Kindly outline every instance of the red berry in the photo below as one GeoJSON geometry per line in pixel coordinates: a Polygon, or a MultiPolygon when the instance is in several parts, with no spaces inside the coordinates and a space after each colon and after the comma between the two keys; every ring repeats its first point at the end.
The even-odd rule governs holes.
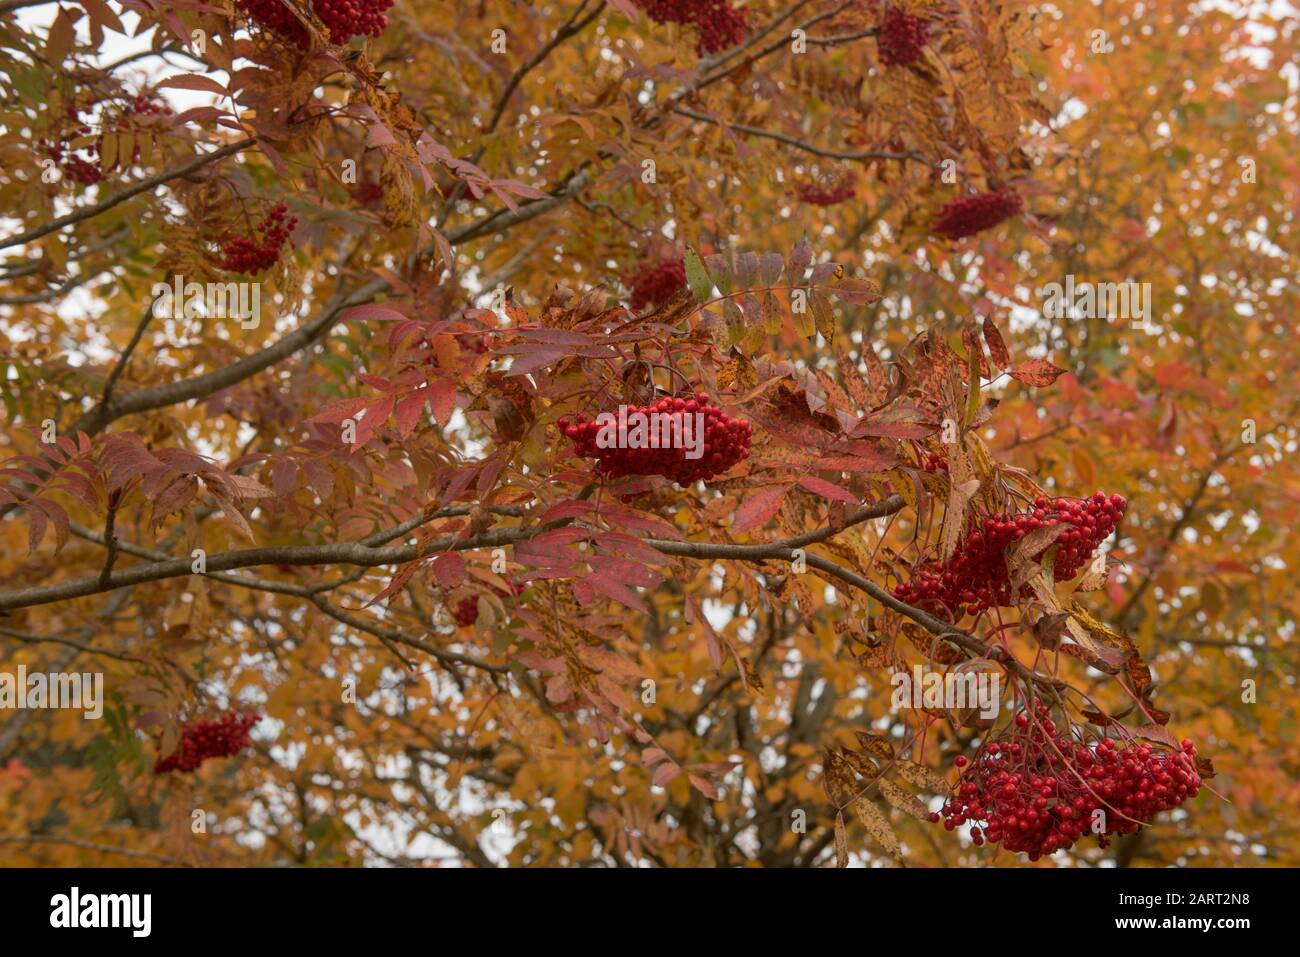
{"type": "Polygon", "coordinates": [[[922,49],[928,40],[929,26],[925,20],[906,13],[894,6],[886,11],[880,25],[877,41],[881,63],[887,66],[907,65],[917,60],[922,54],[922,49]]]}
{"type": "Polygon", "coordinates": [[[1010,189],[962,196],[948,202],[938,211],[933,227],[934,234],[947,239],[959,239],[988,229],[1007,219],[1019,214],[1023,207],[1023,201],[1017,192],[1010,189]]]}
{"type": "MultiPolygon", "coordinates": [[[[688,400],[677,398],[661,400],[646,406],[627,406],[626,411],[627,421],[634,421],[633,416],[646,415],[652,424],[667,417],[669,438],[685,437],[688,428],[695,428],[695,414],[702,415],[703,435],[698,447],[701,453],[698,458],[687,457],[692,450],[684,447],[641,448],[621,447],[600,448],[601,423],[595,421],[587,422],[579,429],[561,427],[561,432],[574,440],[573,453],[579,456],[597,459],[599,471],[612,477],[632,475],[661,475],[683,485],[710,478],[727,471],[749,455],[752,428],[747,421],[729,418],[701,392],[688,400]]],[[[617,446],[627,445],[620,435],[617,446]]]]}
{"type": "Polygon", "coordinates": [[[639,312],[649,306],[657,306],[665,302],[686,285],[686,279],[684,263],[681,259],[665,259],[642,270],[630,279],[631,294],[629,299],[632,309],[639,312]]]}
{"type": "Polygon", "coordinates": [[[635,4],[643,10],[656,23],[676,23],[693,25],[698,32],[697,51],[702,54],[718,52],[739,43],[747,34],[747,11],[734,9],[726,0],[634,0],[635,4]]]}
{"type": "Polygon", "coordinates": [[[182,724],[182,740],[176,752],[164,758],[159,758],[154,765],[154,774],[162,774],[171,771],[193,772],[209,757],[232,757],[247,745],[252,727],[261,720],[261,716],[251,713],[239,713],[231,712],[216,720],[182,724]]]}

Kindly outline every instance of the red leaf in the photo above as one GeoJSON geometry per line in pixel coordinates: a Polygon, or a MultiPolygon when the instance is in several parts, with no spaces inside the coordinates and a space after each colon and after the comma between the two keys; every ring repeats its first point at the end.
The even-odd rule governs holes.
{"type": "Polygon", "coordinates": [[[422,390],[407,396],[398,403],[396,411],[396,422],[399,435],[402,439],[406,439],[411,433],[418,422],[425,403],[426,395],[422,390]]]}
{"type": "Polygon", "coordinates": [[[1040,359],[1029,359],[1010,371],[1011,376],[1024,384],[1035,387],[1043,387],[1051,385],[1061,375],[1067,371],[1058,367],[1048,361],[1040,359]]]}
{"type": "Polygon", "coordinates": [[[774,516],[779,508],[782,500],[790,485],[767,487],[750,496],[737,508],[733,520],[732,532],[741,532],[764,524],[774,516]]]}
{"type": "Polygon", "coordinates": [[[293,492],[297,484],[298,469],[294,459],[286,457],[277,462],[272,470],[271,479],[272,489],[277,496],[287,496],[293,492]]]}
{"type": "Polygon", "coordinates": [[[984,339],[989,349],[991,358],[994,364],[1000,371],[1008,369],[1011,364],[1011,357],[1000,331],[990,317],[984,317],[982,326],[984,339]]]}
{"type": "Polygon", "coordinates": [[[601,573],[596,573],[586,579],[592,588],[609,598],[613,599],[637,611],[646,611],[645,606],[640,597],[637,593],[620,582],[601,573]]]}
{"type": "Polygon", "coordinates": [[[902,439],[916,439],[923,438],[939,430],[939,426],[926,420],[925,414],[918,409],[905,407],[891,409],[862,419],[854,428],[852,433],[854,437],[875,436],[902,439]]]}
{"type": "Polygon", "coordinates": [[[542,522],[547,523],[558,520],[572,518],[595,509],[595,504],[582,500],[572,499],[560,503],[547,510],[542,517],[542,522]]]}
{"type": "Polygon", "coordinates": [[[680,775],[682,771],[681,767],[674,762],[670,762],[661,763],[655,771],[652,780],[652,785],[662,787],[666,787],[669,783],[680,775]]]}
{"type": "Polygon", "coordinates": [[[798,479],[798,484],[809,491],[832,500],[838,500],[855,505],[859,503],[856,496],[844,489],[832,483],[811,475],[804,475],[798,479]]]}
{"type": "Polygon", "coordinates": [[[693,787],[706,797],[715,801],[719,799],[719,793],[715,786],[706,780],[696,775],[690,774],[687,778],[693,787]]]}
{"type": "Polygon", "coordinates": [[[173,88],[213,93],[224,97],[230,94],[228,90],[212,78],[198,74],[188,73],[166,78],[156,84],[156,88],[173,88]]]}
{"type": "Polygon", "coordinates": [[[433,572],[439,583],[445,589],[452,589],[460,585],[467,578],[467,570],[463,558],[456,551],[439,555],[432,563],[433,572]]]}
{"type": "Polygon", "coordinates": [[[329,404],[320,412],[312,417],[311,421],[323,423],[339,423],[346,419],[354,417],[359,411],[367,406],[369,400],[363,397],[338,400],[329,404]]]}
{"type": "Polygon", "coordinates": [[[456,391],[455,384],[448,380],[435,380],[429,384],[429,401],[434,417],[441,427],[446,427],[456,406],[456,391]]]}
{"type": "Polygon", "coordinates": [[[385,306],[369,304],[354,307],[346,311],[340,318],[344,321],[403,321],[409,317],[393,308],[385,306]]]}

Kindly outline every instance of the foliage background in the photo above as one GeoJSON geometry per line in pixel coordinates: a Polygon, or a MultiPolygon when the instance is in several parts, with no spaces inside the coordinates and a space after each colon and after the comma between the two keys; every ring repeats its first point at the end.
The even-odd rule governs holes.
{"type": "MultiPolygon", "coordinates": [[[[419,513],[436,470],[498,446],[513,424],[465,339],[438,360],[465,373],[460,396],[363,464],[333,459],[327,494],[312,472],[273,474],[312,418],[396,365],[389,322],[337,322],[266,369],[169,402],[122,412],[99,398],[162,389],[254,355],[349,297],[410,304],[435,322],[509,284],[517,308],[535,317],[556,286],[626,295],[624,279],[680,241],[707,251],[788,251],[806,234],[816,254],[881,285],[880,301],[836,310],[837,342],[893,359],[925,328],[957,342],[967,315],[994,316],[1018,356],[1045,356],[1070,371],[1047,390],[998,384],[1000,404],[982,432],[992,455],[1060,493],[1121,492],[1131,504],[1112,554],[1122,562],[1088,607],[1132,636],[1152,670],[1172,728],[1215,760],[1214,790],[1106,852],[1083,847],[1040,864],[1248,866],[1297,863],[1296,591],[1297,211],[1295,16],[1256,3],[911,3],[936,22],[933,70],[881,70],[868,30],[880,15],[872,3],[747,3],[753,23],[810,21],[809,36],[851,38],[768,56],[681,100],[691,115],[649,109],[688,84],[699,63],[690,35],[598,3],[398,3],[387,32],[333,69],[305,70],[233,24],[230,3],[95,3],[0,6],[0,203],[9,236],[67,210],[77,191],[39,181],[38,140],[63,136],[70,99],[187,71],[230,84],[229,55],[146,57],[104,71],[105,9],[160,50],[200,23],[246,61],[233,126],[272,137],[277,155],[256,149],[5,254],[1,310],[5,456],[38,453],[35,430],[46,417],[204,454],[234,475],[245,455],[269,456],[244,470],[272,494],[224,503],[202,497],[155,523],[141,493],[124,499],[117,529],[142,548],[179,555],[198,537],[210,553],[252,545],[287,546],[351,540],[419,513]],[[218,322],[155,322],[131,350],[153,282],[170,273],[211,276],[211,238],[252,218],[259,197],[286,198],[301,221],[294,254],[267,279],[282,299],[258,331],[218,322]],[[1038,288],[1064,277],[1151,283],[1155,332],[1114,320],[1045,321],[1038,288]],[[1019,183],[1029,214],[960,244],[934,241],[923,224],[947,198],[1002,182],[1019,183]],[[791,184],[841,168],[853,174],[854,199],[825,209],[796,201],[791,184]],[[420,130],[448,152],[419,155],[437,189],[419,184],[406,132],[420,130]],[[338,175],[350,156],[383,198],[362,203],[338,175]],[[318,102],[354,108],[297,125],[313,89],[318,102]],[[512,228],[503,207],[559,198],[512,228]],[[466,158],[486,177],[447,203],[463,167],[466,158]],[[958,185],[937,180],[942,158],[958,160],[958,185]],[[542,41],[565,23],[583,26],[550,50],[542,41]],[[786,141],[724,130],[725,123],[778,132],[786,141]],[[657,183],[640,182],[640,159],[656,159],[657,183]],[[914,154],[919,159],[836,158],[833,154],[914,154]],[[1257,443],[1240,442],[1244,419],[1258,423],[1257,443]],[[489,48],[497,27],[510,37],[505,55],[489,48]],[[1093,49],[1093,29],[1107,31],[1111,53],[1093,49]],[[454,243],[454,276],[434,266],[454,243]],[[516,71],[545,51],[506,98],[516,71]]],[[[832,819],[820,781],[821,749],[866,727],[898,737],[885,676],[844,653],[847,607],[812,589],[765,603],[730,565],[679,561],[638,612],[612,603],[601,638],[660,689],[643,718],[665,750],[686,763],[739,765],[701,788],[680,774],[663,787],[623,734],[603,744],[548,704],[536,675],[508,662],[504,604],[488,589],[487,554],[458,593],[424,572],[386,606],[365,607],[394,571],[274,562],[249,571],[264,588],[186,575],[13,611],[0,622],[0,659],[8,666],[104,671],[117,699],[102,723],[71,712],[5,713],[0,728],[0,860],[10,864],[454,862],[523,865],[822,865],[834,859],[832,819]],[[209,710],[240,701],[266,713],[254,751],[181,780],[150,775],[153,755],[196,701],[209,710]],[[691,603],[751,662],[762,687],[712,660],[691,603]],[[427,626],[439,603],[482,593],[476,630],[427,626]],[[343,674],[357,679],[358,705],[339,701],[343,674]],[[807,808],[808,836],[789,833],[790,812],[807,808]],[[209,833],[190,833],[192,809],[208,812],[209,833]]],[[[9,510],[0,524],[0,591],[92,576],[104,565],[104,511],[64,496],[72,531],[57,550],[58,521],[29,553],[30,515],[9,510]]],[[[84,203],[241,133],[199,113],[188,123],[141,130],[142,159],[76,201],[84,203]]],[[[909,865],[1027,865],[1016,856],[972,847],[883,803],[909,865]]],[[[511,506],[543,492],[559,441],[539,428],[521,443],[495,502],[511,506]]],[[[786,318],[779,332],[739,343],[745,352],[835,365],[824,337],[811,343],[786,318]]],[[[970,734],[938,726],[926,761],[942,774],[970,734]]],[[[781,515],[783,534],[818,525],[826,502],[799,500],[809,514],[781,515]]],[[[887,865],[891,856],[852,828],[854,861],[887,865]]],[[[530,601],[566,617],[563,596],[540,584],[530,601]]],[[[229,98],[170,89],[177,108],[229,98]]]]}

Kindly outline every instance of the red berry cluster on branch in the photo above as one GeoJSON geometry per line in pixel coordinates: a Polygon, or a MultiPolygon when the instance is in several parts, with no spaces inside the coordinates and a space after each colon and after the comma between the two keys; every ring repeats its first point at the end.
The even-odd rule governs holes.
{"type": "Polygon", "coordinates": [[[233,272],[248,274],[259,273],[275,264],[280,257],[281,248],[297,225],[297,218],[287,216],[287,205],[280,203],[273,207],[256,230],[261,236],[260,240],[239,236],[228,237],[222,241],[222,251],[221,268],[233,272]]]}
{"type": "Polygon", "coordinates": [[[949,239],[958,239],[984,231],[1020,213],[1023,207],[1023,200],[1013,189],[961,196],[946,203],[936,214],[933,231],[938,236],[949,239]]]}
{"type": "Polygon", "coordinates": [[[310,36],[302,23],[281,0],[236,0],[240,10],[252,20],[275,35],[304,49],[309,46],[310,36]]]}
{"type": "Polygon", "coordinates": [[[596,443],[603,425],[580,414],[571,422],[562,418],[558,424],[561,432],[574,441],[573,454],[598,459],[600,471],[614,478],[630,475],[661,475],[683,486],[721,474],[749,455],[753,427],[745,420],[731,418],[710,402],[706,393],[701,392],[692,397],[665,397],[645,407],[629,406],[626,410],[627,418],[639,413],[650,417],[651,431],[656,431],[654,424],[659,416],[670,416],[670,434],[684,437],[687,428],[694,428],[694,414],[703,414],[703,454],[698,458],[687,458],[688,448],[626,448],[628,431],[618,431],[616,438],[617,447],[602,448],[596,443]],[[692,425],[686,425],[686,417],[691,417],[692,425]]]}
{"type": "Polygon", "coordinates": [[[831,206],[852,198],[856,195],[853,175],[848,170],[840,170],[833,174],[819,179],[798,184],[795,188],[796,196],[804,203],[820,206],[831,206]]]}
{"type": "MultiPolygon", "coordinates": [[[[341,44],[358,35],[379,36],[388,25],[386,11],[392,7],[394,0],[314,0],[312,7],[315,14],[328,30],[331,42],[341,44]]],[[[310,36],[302,23],[281,0],[238,0],[239,7],[249,18],[282,39],[305,49],[310,43],[310,36]]]]}
{"type": "Polygon", "coordinates": [[[356,185],[353,190],[353,196],[356,202],[361,205],[369,205],[384,198],[386,193],[383,185],[379,182],[367,179],[356,185]]]}
{"type": "MultiPolygon", "coordinates": [[[[104,179],[99,164],[103,138],[102,133],[98,140],[87,148],[88,157],[67,152],[63,143],[44,146],[44,152],[55,160],[70,179],[83,185],[93,185],[104,179]]],[[[173,111],[147,93],[140,93],[131,99],[114,124],[113,129],[118,132],[127,129],[126,116],[172,115],[173,111]]],[[[68,117],[78,122],[77,135],[85,136],[91,133],[91,127],[81,123],[80,114],[93,108],[100,101],[92,99],[88,107],[69,105],[66,112],[68,117]]],[[[140,147],[136,145],[133,152],[132,163],[139,161],[140,147]]]]}
{"type": "Polygon", "coordinates": [[[453,610],[453,617],[458,627],[468,627],[473,625],[477,620],[479,613],[477,596],[472,595],[464,598],[459,601],[453,610]]]}
{"type": "Polygon", "coordinates": [[[929,25],[925,20],[906,13],[896,7],[891,7],[886,12],[880,24],[877,40],[880,62],[887,66],[906,66],[916,61],[922,54],[922,50],[929,37],[929,25]]]}
{"type": "Polygon", "coordinates": [[[733,8],[727,0],[635,0],[636,4],[656,23],[673,23],[694,25],[698,30],[697,52],[702,54],[719,52],[741,42],[748,34],[747,11],[733,8]]]}
{"type": "Polygon", "coordinates": [[[941,454],[932,452],[925,452],[921,454],[920,463],[921,470],[932,472],[949,472],[948,464],[941,454]]]}
{"type": "Polygon", "coordinates": [[[134,115],[173,115],[173,111],[164,104],[158,101],[152,96],[142,92],[134,98],[128,112],[134,115]]]}
{"type": "Polygon", "coordinates": [[[232,757],[248,744],[251,730],[261,719],[260,714],[231,712],[216,720],[183,723],[182,738],[178,751],[167,757],[158,759],[154,767],[154,774],[162,774],[172,771],[193,772],[208,758],[232,757]]]}
{"type": "Polygon", "coordinates": [[[643,270],[630,280],[629,284],[631,288],[630,304],[634,311],[640,311],[648,306],[656,306],[668,300],[686,285],[685,263],[680,259],[665,259],[643,270]]]}
{"type": "Polygon", "coordinates": [[[948,831],[970,822],[973,844],[997,843],[1014,852],[1027,853],[1031,861],[1070,847],[1087,833],[1095,833],[1100,847],[1108,846],[1108,835],[1135,833],[1159,813],[1197,796],[1202,780],[1196,766],[1193,742],[1181,741],[1181,751],[1107,738],[1088,745],[1054,724],[1045,705],[1020,712],[1006,735],[984,744],[959,779],[941,813],[931,813],[931,821],[943,820],[948,831]]]}
{"type": "MultiPolygon", "coordinates": [[[[1005,553],[1011,545],[1038,529],[1059,524],[1067,527],[1057,539],[1028,558],[1037,559],[1050,547],[1058,548],[1053,568],[1055,580],[1064,581],[1074,577],[1104,539],[1116,529],[1127,502],[1121,495],[1106,496],[1101,491],[1083,500],[1037,498],[1033,509],[1023,514],[986,517],[981,525],[970,524],[965,536],[947,562],[923,562],[910,582],[901,583],[892,593],[900,600],[924,608],[950,611],[957,620],[964,612],[977,613],[987,608],[1008,606],[1014,603],[1005,553]]],[[[1021,596],[1030,594],[1026,586],[1021,596]]]]}
{"type": "Polygon", "coordinates": [[[70,179],[83,185],[93,185],[103,180],[103,174],[98,165],[76,154],[66,155],[61,144],[57,144],[52,147],[47,147],[46,151],[60,166],[63,172],[70,179]]]}
{"type": "MultiPolygon", "coordinates": [[[[477,622],[479,614],[478,599],[477,595],[470,595],[460,600],[453,609],[452,615],[457,627],[471,627],[477,622]]],[[[509,595],[517,596],[523,591],[523,587],[514,582],[507,582],[509,595]]],[[[498,587],[496,591],[501,592],[498,587]]]]}
{"type": "Polygon", "coordinates": [[[363,35],[378,37],[389,23],[385,12],[392,7],[394,0],[314,0],[313,7],[316,14],[329,30],[332,43],[346,43],[352,36],[363,35]]]}

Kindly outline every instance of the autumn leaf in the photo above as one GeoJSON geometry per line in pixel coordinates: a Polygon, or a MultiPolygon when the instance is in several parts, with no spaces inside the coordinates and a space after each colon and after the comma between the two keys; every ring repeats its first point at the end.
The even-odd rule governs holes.
{"type": "Polygon", "coordinates": [[[1061,375],[1066,371],[1045,360],[1039,359],[1029,359],[1010,370],[1010,376],[1027,385],[1041,387],[1051,385],[1061,375]]]}

